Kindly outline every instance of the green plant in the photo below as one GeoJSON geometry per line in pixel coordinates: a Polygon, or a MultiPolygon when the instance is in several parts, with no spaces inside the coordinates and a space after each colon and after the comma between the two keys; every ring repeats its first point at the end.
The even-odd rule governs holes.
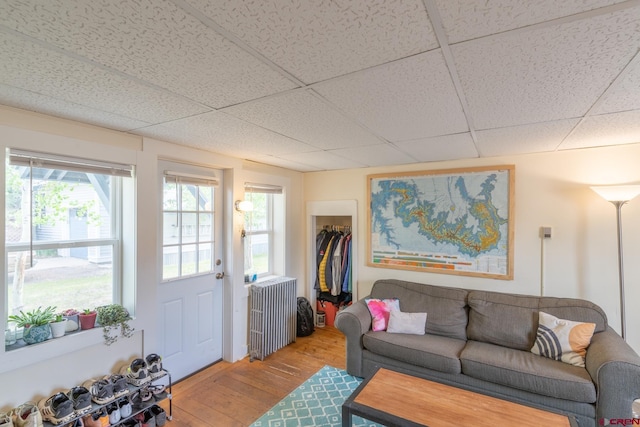
{"type": "Polygon", "coordinates": [[[40,305],[38,308],[25,313],[22,311],[16,315],[10,315],[8,318],[9,321],[15,323],[19,327],[43,326],[51,322],[56,318],[55,313],[56,307],[49,306],[43,309],[40,305]]]}
{"type": "Polygon", "coordinates": [[[95,310],[91,309],[83,309],[83,310],[82,314],[86,315],[90,315],[90,314],[94,313],[95,310]]]}
{"type": "Polygon", "coordinates": [[[63,314],[59,313],[54,315],[54,320],[51,322],[62,322],[64,319],[63,314]]]}
{"type": "Polygon", "coordinates": [[[110,345],[117,341],[118,336],[110,333],[114,330],[119,330],[122,336],[128,338],[132,336],[134,330],[127,322],[131,320],[131,316],[126,308],[119,304],[112,304],[103,306],[97,308],[97,321],[103,328],[103,337],[106,345],[110,345]]]}

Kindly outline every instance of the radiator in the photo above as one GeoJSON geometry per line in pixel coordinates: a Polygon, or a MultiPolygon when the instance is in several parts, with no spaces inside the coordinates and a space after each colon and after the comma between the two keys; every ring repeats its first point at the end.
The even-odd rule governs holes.
{"type": "Polygon", "coordinates": [[[295,278],[281,277],[250,286],[250,332],[249,353],[251,362],[257,358],[261,360],[272,353],[296,340],[297,324],[297,286],[295,278]]]}

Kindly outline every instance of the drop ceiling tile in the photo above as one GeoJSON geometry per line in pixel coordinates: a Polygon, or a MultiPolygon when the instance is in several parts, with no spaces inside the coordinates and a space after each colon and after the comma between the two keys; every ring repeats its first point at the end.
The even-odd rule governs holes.
{"type": "Polygon", "coordinates": [[[356,168],[367,166],[362,163],[346,159],[326,151],[313,151],[315,152],[292,154],[277,156],[283,159],[311,166],[316,168],[319,170],[332,170],[356,168]]]}
{"type": "Polygon", "coordinates": [[[220,35],[168,0],[110,1],[72,2],[61,0],[34,3],[15,0],[0,1],[0,23],[12,29],[114,69],[216,108],[296,87],[291,81],[220,35]]]}
{"type": "Polygon", "coordinates": [[[377,134],[392,142],[468,131],[467,123],[440,49],[322,83],[312,86],[315,90],[340,109],[356,119],[377,134]]]}
{"type": "Polygon", "coordinates": [[[635,143],[640,143],[640,110],[600,115],[587,117],[563,143],[558,149],[570,149],[613,145],[635,143]]]}
{"type": "Polygon", "coordinates": [[[247,157],[248,160],[254,161],[260,163],[276,166],[300,172],[310,172],[322,170],[320,168],[308,165],[303,164],[273,156],[257,155],[247,157]]]}
{"type": "Polygon", "coordinates": [[[359,147],[331,150],[330,152],[339,156],[371,167],[376,166],[393,165],[415,163],[416,159],[399,150],[395,147],[389,144],[379,144],[374,146],[359,147]]]}
{"type": "Polygon", "coordinates": [[[121,131],[125,131],[149,125],[150,124],[117,114],[98,110],[47,96],[22,89],[0,84],[0,104],[31,111],[47,114],[49,115],[82,122],[121,131]]]}
{"type": "Polygon", "coordinates": [[[430,50],[438,46],[422,0],[384,0],[337,2],[332,1],[260,0],[222,0],[214,2],[207,0],[187,0],[191,5],[207,14],[214,21],[277,64],[308,84],[430,50]]]}
{"type": "Polygon", "coordinates": [[[451,47],[464,92],[477,130],[579,117],[584,114],[605,90],[635,54],[640,43],[640,8],[636,8],[634,14],[627,10],[546,28],[501,35],[458,44],[451,47]]]}
{"type": "Polygon", "coordinates": [[[242,104],[221,110],[231,115],[281,134],[304,142],[320,149],[330,149],[378,144],[382,141],[377,137],[352,120],[348,119],[322,100],[305,90],[301,89],[284,94],[242,104]]]}
{"type": "Polygon", "coordinates": [[[640,110],[640,53],[638,53],[633,63],[629,65],[629,69],[625,70],[625,74],[621,76],[619,81],[616,81],[607,93],[600,104],[591,112],[594,114],[599,114],[626,111],[629,110],[640,110]]]}
{"type": "Polygon", "coordinates": [[[274,155],[309,152],[315,149],[311,146],[264,129],[223,113],[216,111],[145,128],[135,131],[145,136],[149,136],[206,149],[211,149],[219,152],[224,148],[228,154],[229,148],[223,146],[231,146],[239,153],[238,157],[245,157],[240,154],[245,151],[256,154],[274,155]],[[216,148],[222,143],[223,148],[216,148]]]}
{"type": "Polygon", "coordinates": [[[165,91],[140,84],[87,62],[80,61],[9,34],[0,31],[0,83],[77,105],[126,117],[132,120],[155,123],[174,119],[204,112],[206,108],[165,91]]]}
{"type": "Polygon", "coordinates": [[[476,0],[435,0],[450,44],[531,25],[584,12],[618,3],[624,2],[626,0],[568,0],[564,1],[550,0],[493,0],[489,2],[480,2],[476,0]]]}
{"type": "Polygon", "coordinates": [[[429,162],[450,160],[468,158],[477,158],[478,154],[470,134],[468,133],[457,134],[412,140],[395,143],[398,148],[415,158],[420,162],[429,162]]]}
{"type": "Polygon", "coordinates": [[[503,128],[479,131],[476,132],[477,140],[477,144],[482,157],[501,156],[515,154],[555,151],[562,142],[564,138],[568,135],[578,122],[578,119],[564,120],[503,128]]]}

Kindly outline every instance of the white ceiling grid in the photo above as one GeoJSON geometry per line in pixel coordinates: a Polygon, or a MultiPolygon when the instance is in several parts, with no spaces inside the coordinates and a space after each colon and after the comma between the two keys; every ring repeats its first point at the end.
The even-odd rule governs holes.
{"type": "Polygon", "coordinates": [[[0,103],[305,172],[539,152],[640,142],[640,0],[496,0],[488,3],[471,0],[319,0],[91,0],[5,0],[0,3],[0,103]]]}

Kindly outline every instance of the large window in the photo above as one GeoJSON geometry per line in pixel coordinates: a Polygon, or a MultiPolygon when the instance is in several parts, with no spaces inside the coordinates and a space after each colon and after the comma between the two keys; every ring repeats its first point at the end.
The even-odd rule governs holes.
{"type": "Polygon", "coordinates": [[[213,260],[214,252],[214,191],[217,184],[215,180],[177,174],[166,172],[163,187],[163,270],[162,274],[163,280],[213,272],[215,267],[213,260]]]}
{"type": "Polygon", "coordinates": [[[122,288],[121,244],[122,234],[122,192],[124,180],[131,180],[133,166],[113,164],[95,161],[11,150],[8,157],[5,192],[5,236],[8,294],[8,313],[13,314],[39,307],[54,306],[60,311],[70,308],[81,310],[120,301],[122,288]]]}
{"type": "Polygon", "coordinates": [[[282,188],[259,184],[247,184],[245,186],[245,200],[252,201],[253,209],[245,213],[244,223],[245,227],[245,245],[244,249],[245,259],[245,275],[260,277],[274,273],[274,254],[277,252],[274,247],[276,241],[275,236],[275,217],[283,210],[282,201],[282,188]]]}

